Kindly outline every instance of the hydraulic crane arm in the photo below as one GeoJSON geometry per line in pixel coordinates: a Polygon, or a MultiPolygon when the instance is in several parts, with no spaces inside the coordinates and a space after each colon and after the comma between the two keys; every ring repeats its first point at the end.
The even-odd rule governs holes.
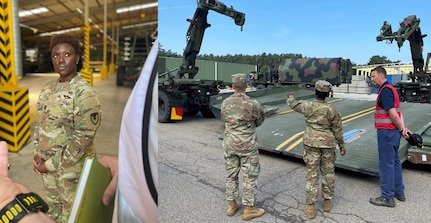
{"type": "Polygon", "coordinates": [[[212,10],[232,18],[237,26],[241,26],[241,31],[245,21],[245,14],[237,11],[233,9],[233,7],[228,8],[225,4],[217,0],[198,0],[198,6],[192,19],[187,19],[190,24],[187,33],[187,44],[184,50],[183,55],[183,62],[178,71],[176,78],[182,78],[188,72],[188,79],[193,79],[198,71],[198,67],[195,66],[196,57],[200,50],[200,49],[205,31],[205,29],[211,26],[211,25],[207,23],[207,17],[209,10],[212,10]]]}
{"type": "Polygon", "coordinates": [[[424,61],[422,53],[423,42],[423,38],[428,35],[422,35],[419,25],[421,20],[414,15],[412,15],[405,18],[403,22],[400,23],[400,27],[397,32],[393,32],[390,24],[385,20],[381,29],[381,33],[376,37],[377,41],[381,41],[386,40],[392,43],[395,39],[399,48],[402,47],[405,40],[409,40],[411,53],[414,69],[414,73],[419,73],[423,72],[424,68],[424,61]]]}
{"type": "MultiPolygon", "coordinates": [[[[410,38],[411,38],[412,34],[416,35],[420,34],[420,27],[419,29],[420,20],[414,15],[406,17],[403,22],[400,23],[400,27],[397,32],[392,32],[392,29],[390,24],[386,21],[384,21],[384,23],[381,29],[381,34],[377,36],[377,41],[381,41],[386,40],[390,41],[391,44],[393,40],[396,40],[399,48],[403,46],[404,41],[410,38]]],[[[422,39],[421,39],[417,41],[420,42],[423,46],[423,42],[422,39]]]]}
{"type": "Polygon", "coordinates": [[[239,26],[241,26],[241,31],[245,21],[245,14],[234,10],[232,6],[229,8],[224,4],[219,1],[215,0],[206,0],[202,1],[199,1],[198,6],[200,8],[208,10],[212,10],[225,15],[234,19],[235,24],[239,26]]]}

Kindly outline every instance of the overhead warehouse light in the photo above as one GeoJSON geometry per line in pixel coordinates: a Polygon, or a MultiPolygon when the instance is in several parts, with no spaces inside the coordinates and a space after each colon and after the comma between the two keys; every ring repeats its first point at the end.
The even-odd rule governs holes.
{"type": "Polygon", "coordinates": [[[20,27],[23,27],[29,29],[33,31],[34,34],[35,32],[35,34],[41,30],[36,29],[38,28],[31,27],[27,25],[20,23],[20,27]]]}
{"type": "Polygon", "coordinates": [[[46,12],[50,11],[45,7],[40,7],[38,8],[37,8],[29,10],[23,10],[19,12],[19,17],[24,17],[32,15],[40,14],[46,12]]]}
{"type": "Polygon", "coordinates": [[[136,24],[124,26],[123,25],[122,29],[127,29],[140,27],[145,26],[151,25],[155,25],[159,22],[157,21],[151,21],[153,22],[149,22],[136,24]]]}
{"type": "Polygon", "coordinates": [[[154,3],[149,3],[145,4],[130,6],[116,9],[116,13],[121,13],[133,11],[138,10],[154,7],[156,7],[158,6],[158,2],[152,2],[154,3]]]}
{"type": "Polygon", "coordinates": [[[80,30],[82,28],[78,27],[74,27],[76,28],[73,28],[61,30],[50,32],[45,32],[38,35],[40,36],[47,36],[56,35],[58,34],[71,32],[80,30]]]}

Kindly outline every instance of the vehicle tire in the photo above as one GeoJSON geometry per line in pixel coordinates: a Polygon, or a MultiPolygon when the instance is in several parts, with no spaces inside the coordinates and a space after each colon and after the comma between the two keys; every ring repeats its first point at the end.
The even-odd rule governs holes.
{"type": "Polygon", "coordinates": [[[215,116],[209,108],[203,108],[205,109],[201,109],[200,111],[203,117],[208,118],[215,118],[215,116]]]}
{"type": "Polygon", "coordinates": [[[256,89],[265,89],[266,88],[265,85],[261,84],[258,84],[256,87],[256,89]]]}
{"type": "Polygon", "coordinates": [[[120,66],[117,68],[116,81],[117,86],[123,86],[126,73],[126,67],[124,66],[120,66]]]}
{"type": "Polygon", "coordinates": [[[162,123],[170,122],[172,120],[170,120],[172,105],[171,100],[166,92],[159,90],[158,93],[159,104],[158,109],[159,110],[158,119],[159,122],[162,123]]]}

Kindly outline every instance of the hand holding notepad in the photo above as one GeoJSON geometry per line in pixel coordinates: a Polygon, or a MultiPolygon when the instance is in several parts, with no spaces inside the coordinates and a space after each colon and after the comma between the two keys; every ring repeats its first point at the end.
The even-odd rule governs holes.
{"type": "MultiPolygon", "coordinates": [[[[102,200],[105,190],[110,191],[113,189],[112,193],[108,195],[108,199],[112,194],[111,201],[115,191],[116,179],[114,185],[110,185],[111,179],[112,179],[111,172],[114,169],[115,174],[112,174],[116,177],[116,172],[117,168],[113,168],[113,166],[105,168],[104,166],[95,159],[87,158],[84,165],[78,185],[75,199],[68,222],[71,223],[111,222],[114,205],[114,201],[107,205],[103,204],[102,200]]],[[[118,167],[118,163],[112,163],[118,167]]],[[[107,164],[102,161],[105,165],[107,164]]]]}

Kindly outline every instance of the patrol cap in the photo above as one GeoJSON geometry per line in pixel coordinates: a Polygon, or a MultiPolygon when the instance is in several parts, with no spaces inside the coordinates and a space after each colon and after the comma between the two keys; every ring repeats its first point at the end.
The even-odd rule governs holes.
{"type": "Polygon", "coordinates": [[[233,74],[232,77],[232,84],[242,83],[246,84],[247,82],[246,74],[233,74]]]}
{"type": "Polygon", "coordinates": [[[320,80],[316,81],[315,85],[315,89],[318,91],[323,92],[330,92],[332,85],[327,81],[323,80],[320,80]]]}

